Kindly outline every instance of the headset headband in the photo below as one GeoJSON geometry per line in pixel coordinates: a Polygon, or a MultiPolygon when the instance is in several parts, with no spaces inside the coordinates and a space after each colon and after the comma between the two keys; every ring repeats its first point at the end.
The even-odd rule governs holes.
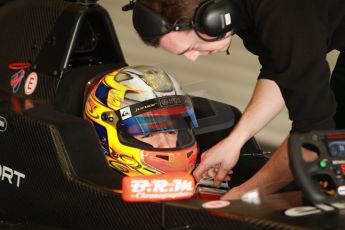
{"type": "Polygon", "coordinates": [[[138,2],[131,1],[129,4],[125,5],[122,9],[126,11],[133,9],[133,17],[132,15],[133,24],[136,30],[142,38],[149,40],[159,36],[161,36],[172,31],[179,31],[191,29],[194,27],[191,23],[182,23],[178,22],[184,18],[179,19],[173,24],[170,23],[160,15],[155,12],[151,9],[143,5],[142,3],[138,2]]]}
{"type": "Polygon", "coordinates": [[[180,31],[194,28],[197,34],[203,39],[199,34],[202,33],[212,37],[216,37],[216,39],[212,39],[208,41],[218,40],[224,37],[226,33],[232,31],[234,26],[234,19],[236,15],[235,8],[230,0],[206,0],[200,4],[200,5],[196,10],[192,19],[189,19],[190,23],[180,23],[179,21],[187,18],[182,17],[174,22],[174,24],[169,23],[167,20],[160,15],[138,1],[131,1],[122,8],[124,11],[133,10],[133,14],[132,18],[135,29],[144,40],[150,40],[168,33],[172,31],[180,31]]]}

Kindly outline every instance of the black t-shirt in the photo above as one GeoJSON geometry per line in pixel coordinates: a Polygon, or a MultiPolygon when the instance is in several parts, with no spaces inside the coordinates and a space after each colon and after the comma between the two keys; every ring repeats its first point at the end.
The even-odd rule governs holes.
{"type": "Polygon", "coordinates": [[[304,132],[313,130],[334,129],[333,117],[335,112],[336,105],[334,97],[329,85],[330,71],[326,58],[327,53],[334,49],[345,50],[345,0],[234,0],[238,6],[239,16],[235,32],[242,39],[245,46],[249,51],[258,56],[262,66],[259,77],[273,80],[277,83],[282,93],[292,121],[292,132],[304,132]]]}

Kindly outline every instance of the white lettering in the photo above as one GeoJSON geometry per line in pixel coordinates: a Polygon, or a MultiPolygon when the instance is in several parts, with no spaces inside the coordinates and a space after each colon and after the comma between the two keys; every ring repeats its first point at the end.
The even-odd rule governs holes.
{"type": "Polygon", "coordinates": [[[181,192],[177,193],[136,193],[131,196],[137,199],[164,199],[171,198],[169,199],[183,198],[188,197],[193,195],[195,193],[189,192],[181,192]]]}
{"type": "Polygon", "coordinates": [[[293,217],[304,216],[319,213],[322,211],[316,208],[317,207],[309,206],[303,206],[299,207],[291,208],[285,211],[285,215],[288,216],[293,217]]]}
{"type": "Polygon", "coordinates": [[[165,193],[169,192],[169,189],[166,187],[169,187],[169,182],[166,180],[152,180],[153,186],[153,192],[157,193],[158,192],[165,193]]]}
{"type": "Polygon", "coordinates": [[[4,178],[7,178],[10,184],[12,184],[13,171],[12,169],[5,166],[3,166],[2,175],[1,179],[4,181],[4,178]]]}
{"type": "Polygon", "coordinates": [[[15,183],[17,187],[21,187],[20,186],[21,179],[25,179],[25,174],[22,173],[18,171],[14,170],[11,168],[3,165],[2,167],[0,164],[0,179],[3,181],[8,181],[9,184],[13,184],[12,181],[12,179],[15,183]]]}
{"type": "Polygon", "coordinates": [[[332,162],[334,165],[345,164],[345,160],[332,160],[332,162]]]}
{"type": "Polygon", "coordinates": [[[25,178],[25,174],[21,173],[17,171],[14,171],[13,174],[17,176],[17,183],[16,184],[18,188],[20,185],[20,178],[26,179],[25,178]]]}
{"type": "Polygon", "coordinates": [[[326,212],[330,212],[335,210],[335,208],[341,210],[341,209],[345,209],[345,202],[333,202],[335,203],[325,204],[318,204],[314,206],[316,207],[310,206],[303,206],[299,207],[291,208],[285,211],[285,215],[287,216],[294,217],[303,216],[320,213],[323,211],[326,212]]]}
{"type": "Polygon", "coordinates": [[[38,77],[36,73],[35,72],[31,72],[33,73],[30,73],[26,80],[25,84],[24,91],[26,95],[30,95],[35,91],[36,87],[38,84],[38,77]]]}
{"type": "Polygon", "coordinates": [[[182,191],[193,191],[194,188],[193,187],[192,181],[177,179],[173,180],[173,181],[175,184],[175,192],[182,191]]]}
{"type": "Polygon", "coordinates": [[[132,180],[131,183],[131,191],[134,193],[138,193],[146,191],[149,187],[150,189],[150,184],[148,180],[132,180]]]}
{"type": "Polygon", "coordinates": [[[132,179],[130,185],[132,194],[130,196],[134,199],[172,199],[188,197],[192,196],[194,193],[193,181],[184,180],[180,179],[174,179],[170,182],[165,179],[154,179],[150,180],[140,179],[132,179]]]}

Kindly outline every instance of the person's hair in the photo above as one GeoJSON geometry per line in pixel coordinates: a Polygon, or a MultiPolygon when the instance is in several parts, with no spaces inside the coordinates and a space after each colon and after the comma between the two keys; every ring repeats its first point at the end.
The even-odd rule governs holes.
{"type": "MultiPolygon", "coordinates": [[[[194,13],[197,8],[201,3],[206,0],[136,0],[152,10],[163,18],[169,23],[174,24],[178,19],[180,23],[189,22],[193,19],[194,13]]],[[[159,35],[149,40],[142,38],[139,33],[140,38],[148,45],[156,47],[159,46],[160,38],[164,35],[159,35]]]]}

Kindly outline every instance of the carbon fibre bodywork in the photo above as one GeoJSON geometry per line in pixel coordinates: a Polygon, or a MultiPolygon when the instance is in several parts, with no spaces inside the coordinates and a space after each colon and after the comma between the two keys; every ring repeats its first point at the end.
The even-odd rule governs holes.
{"type": "MultiPolygon", "coordinates": [[[[301,220],[292,219],[281,214],[286,208],[301,205],[300,194],[290,194],[278,197],[273,196],[259,205],[240,201],[231,202],[230,206],[215,210],[202,208],[205,200],[193,199],[177,202],[155,203],[126,203],[121,200],[121,176],[110,169],[106,162],[93,127],[81,117],[85,90],[89,81],[107,72],[127,65],[112,23],[105,9],[92,1],[81,3],[77,1],[53,0],[13,0],[0,7],[0,26],[3,35],[0,44],[0,188],[0,228],[11,229],[157,229],[177,227],[199,229],[297,229],[306,227],[324,226],[316,224],[317,216],[301,220]],[[16,68],[9,68],[10,64],[29,63],[29,67],[20,69],[26,71],[22,78],[16,68]],[[38,76],[34,85],[29,77],[32,72],[38,76]],[[272,201],[279,200],[281,205],[272,206],[272,201]],[[35,87],[33,91],[27,91],[27,87],[35,87]]],[[[202,152],[225,137],[242,114],[235,107],[203,98],[194,97],[193,102],[200,127],[196,131],[196,137],[202,152]]],[[[234,176],[231,186],[235,186],[251,176],[267,161],[264,157],[243,157],[237,167],[244,171],[240,177],[234,176]]],[[[255,139],[251,139],[242,149],[243,153],[261,151],[255,139]]],[[[332,229],[341,229],[343,218],[327,216],[328,220],[333,220],[332,229]]]]}

